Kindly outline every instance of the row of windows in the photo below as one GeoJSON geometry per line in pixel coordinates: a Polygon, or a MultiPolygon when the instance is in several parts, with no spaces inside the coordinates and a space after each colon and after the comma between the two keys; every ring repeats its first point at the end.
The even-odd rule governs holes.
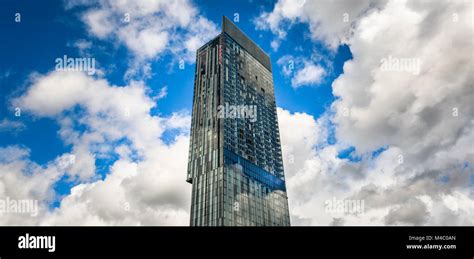
{"type": "Polygon", "coordinates": [[[252,76],[247,76],[251,79],[255,78],[255,82],[263,83],[265,81],[271,83],[271,73],[265,69],[256,60],[252,60],[251,56],[236,46],[238,45],[228,38],[227,42],[225,67],[227,76],[224,89],[224,95],[225,101],[232,104],[243,103],[256,103],[259,108],[257,121],[252,123],[252,125],[244,120],[233,120],[225,121],[224,138],[224,143],[225,147],[237,153],[261,167],[269,171],[277,171],[278,175],[283,175],[283,168],[278,161],[281,160],[280,147],[280,143],[278,137],[278,129],[274,99],[270,93],[265,94],[264,87],[251,86],[247,87],[246,78],[242,75],[247,73],[241,70],[249,66],[252,70],[252,76]],[[244,133],[238,131],[245,128],[244,133]],[[259,81],[262,77],[263,81],[259,81]]]}
{"type": "Polygon", "coordinates": [[[271,188],[285,191],[286,190],[285,186],[285,182],[277,177],[257,166],[253,163],[234,153],[229,150],[224,148],[224,164],[230,166],[236,165],[236,164],[241,166],[244,173],[253,179],[267,185],[271,188]]]}

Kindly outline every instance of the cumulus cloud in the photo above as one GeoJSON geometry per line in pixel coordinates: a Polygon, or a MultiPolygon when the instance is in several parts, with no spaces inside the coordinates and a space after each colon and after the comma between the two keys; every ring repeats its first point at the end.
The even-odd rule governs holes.
{"type": "Polygon", "coordinates": [[[98,9],[100,10],[92,10],[84,14],[83,17],[84,22],[87,24],[88,28],[91,33],[99,38],[104,38],[113,32],[112,21],[109,20],[108,15],[109,17],[109,12],[102,10],[98,9]]]}
{"type": "Polygon", "coordinates": [[[190,115],[185,112],[175,113],[169,117],[152,116],[149,111],[156,105],[154,96],[148,96],[149,88],[142,82],[132,81],[128,86],[114,86],[102,79],[93,78],[83,73],[55,71],[45,75],[36,75],[27,91],[12,102],[24,111],[38,117],[48,117],[56,121],[60,128],[58,133],[64,143],[72,146],[70,152],[60,155],[45,168],[34,164],[29,160],[27,151],[13,147],[7,147],[9,153],[18,154],[7,160],[2,158],[2,186],[9,186],[3,188],[2,197],[10,197],[23,198],[34,197],[47,207],[56,198],[52,185],[64,178],[75,183],[69,195],[61,198],[60,207],[53,209],[44,209],[38,217],[25,221],[12,221],[13,217],[2,218],[1,224],[9,224],[16,222],[20,224],[71,225],[188,225],[190,187],[177,172],[185,172],[187,155],[190,115]],[[110,169],[103,178],[96,164],[102,157],[111,162],[110,169]],[[175,138],[166,145],[161,139],[161,135],[168,130],[177,130],[175,138]],[[29,194],[28,189],[37,196],[29,194]],[[16,193],[21,189],[24,193],[16,193]]]}
{"type": "Polygon", "coordinates": [[[300,70],[296,72],[295,76],[291,79],[291,84],[293,88],[297,88],[306,85],[315,85],[319,84],[322,80],[324,75],[325,75],[325,71],[321,66],[310,63],[306,63],[304,67],[300,70]]]}
{"type": "Polygon", "coordinates": [[[187,62],[194,62],[195,52],[200,46],[218,34],[217,26],[212,22],[199,14],[199,10],[188,0],[170,1],[150,1],[144,0],[130,1],[95,0],[97,1],[66,1],[66,8],[73,9],[78,7],[85,8],[81,17],[91,35],[103,40],[113,40],[127,47],[135,58],[131,63],[131,69],[129,75],[133,72],[138,73],[138,68],[143,66],[150,60],[169,54],[174,55],[176,60],[183,60],[187,62]]]}
{"type": "Polygon", "coordinates": [[[337,48],[341,42],[345,42],[351,34],[351,29],[355,27],[359,18],[368,12],[377,8],[382,8],[385,4],[386,0],[362,0],[348,1],[338,0],[334,1],[324,0],[320,1],[312,0],[280,0],[275,5],[272,11],[263,13],[254,21],[258,29],[270,29],[280,40],[285,38],[287,34],[287,29],[292,25],[299,22],[308,23],[312,38],[323,42],[332,49],[337,48]]]}
{"type": "Polygon", "coordinates": [[[20,201],[36,202],[37,206],[36,208],[31,207],[31,211],[24,211],[27,213],[11,213],[5,212],[3,207],[0,213],[0,225],[33,225],[37,224],[39,217],[48,210],[48,204],[54,200],[54,194],[53,185],[63,174],[59,168],[57,161],[50,161],[46,166],[41,166],[29,160],[30,150],[24,147],[15,145],[13,146],[0,147],[0,198],[5,204],[7,200],[20,201]]]}
{"type": "MultiPolygon", "coordinates": [[[[473,184],[474,144],[474,105],[472,41],[473,32],[471,5],[462,1],[441,2],[407,1],[389,1],[372,4],[368,1],[350,1],[354,4],[342,6],[331,5],[329,9],[320,9],[318,13],[334,14],[347,12],[358,19],[351,25],[349,36],[344,40],[349,46],[354,58],[344,64],[344,73],[332,84],[333,93],[337,98],[326,115],[305,126],[317,136],[321,130],[317,124],[330,119],[337,143],[332,145],[324,142],[313,141],[313,152],[306,152],[292,165],[285,159],[290,207],[293,223],[323,225],[333,224],[360,225],[383,225],[387,224],[408,225],[472,225],[474,200],[472,190],[473,184]],[[364,214],[346,214],[341,217],[325,212],[324,201],[334,197],[343,200],[365,200],[365,210],[364,214]],[[393,56],[401,63],[412,60],[419,62],[419,73],[412,73],[409,67],[394,66],[387,70],[382,68],[382,62],[393,56]],[[353,156],[361,158],[357,161],[339,157],[340,151],[351,146],[355,148],[353,156]],[[383,149],[377,156],[371,152],[383,149]]],[[[314,39],[324,41],[330,46],[341,43],[342,27],[326,27],[333,18],[317,15],[311,18],[305,12],[321,1],[306,1],[305,8],[285,14],[281,8],[287,1],[279,1],[272,12],[261,17],[275,24],[272,30],[277,30],[284,22],[308,22],[314,39]]],[[[294,152],[287,146],[299,146],[304,140],[304,136],[297,140],[285,133],[286,116],[279,112],[284,157],[294,152]]],[[[289,117],[303,117],[296,114],[289,117]]],[[[294,121],[290,121],[294,125],[300,125],[294,121]]]]}
{"type": "Polygon", "coordinates": [[[277,64],[281,67],[283,76],[287,78],[291,78],[291,86],[295,89],[304,86],[315,86],[319,84],[324,78],[327,74],[327,71],[321,65],[317,64],[314,55],[309,58],[300,56],[296,57],[289,55],[284,55],[277,60],[277,64]]]}

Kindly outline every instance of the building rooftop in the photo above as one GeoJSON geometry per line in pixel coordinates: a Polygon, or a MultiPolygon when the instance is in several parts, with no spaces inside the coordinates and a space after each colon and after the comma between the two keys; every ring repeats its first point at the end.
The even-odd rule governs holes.
{"type": "Polygon", "coordinates": [[[229,19],[225,15],[222,18],[222,33],[226,33],[231,37],[249,53],[271,72],[272,70],[271,66],[270,57],[254,42],[243,32],[229,19]]]}

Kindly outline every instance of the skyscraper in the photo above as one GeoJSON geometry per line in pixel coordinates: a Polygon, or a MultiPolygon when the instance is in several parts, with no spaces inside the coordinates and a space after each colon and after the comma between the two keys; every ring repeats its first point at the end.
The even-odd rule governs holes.
{"type": "Polygon", "coordinates": [[[191,226],[289,226],[290,222],[275,100],[271,64],[269,56],[224,16],[222,22],[222,32],[215,38],[197,50],[190,145],[187,178],[187,182],[192,184],[191,218],[190,222],[191,226]]]}

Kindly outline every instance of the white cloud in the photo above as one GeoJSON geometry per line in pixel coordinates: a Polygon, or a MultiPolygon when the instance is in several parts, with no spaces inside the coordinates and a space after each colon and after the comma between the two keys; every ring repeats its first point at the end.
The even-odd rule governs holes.
{"type": "MultiPolygon", "coordinates": [[[[38,209],[37,215],[43,215],[48,210],[48,205],[54,198],[53,184],[63,176],[58,167],[57,161],[50,161],[46,166],[41,166],[29,160],[30,150],[20,146],[7,146],[5,147],[0,147],[0,199],[21,200],[37,201],[38,209]]],[[[32,217],[31,214],[37,214],[32,211],[25,213],[9,213],[2,211],[0,219],[0,225],[36,225],[40,216],[32,217]]]]}
{"type": "Polygon", "coordinates": [[[312,55],[311,57],[284,55],[277,60],[277,64],[281,67],[283,76],[286,78],[291,78],[291,86],[295,89],[305,86],[313,86],[317,85],[323,81],[324,77],[329,73],[325,70],[330,69],[330,65],[327,64],[328,60],[322,58],[317,55],[312,55]],[[324,67],[317,63],[324,63],[327,69],[323,68],[324,67]]]}
{"type": "MultiPolygon", "coordinates": [[[[283,13],[280,6],[286,1],[279,1],[273,12],[262,17],[278,16],[278,24],[297,21],[309,23],[313,38],[324,42],[333,47],[344,41],[348,43],[354,58],[344,64],[344,72],[333,84],[333,93],[337,98],[331,108],[329,119],[334,123],[337,142],[334,146],[325,144],[299,155],[299,161],[290,166],[286,164],[289,201],[293,223],[323,225],[334,224],[357,225],[383,225],[387,224],[408,225],[473,225],[472,210],[474,203],[472,188],[474,157],[474,125],[472,100],[474,100],[472,44],[472,6],[462,1],[438,2],[390,1],[367,8],[369,1],[350,1],[354,6],[329,5],[317,12],[339,17],[335,14],[347,12],[357,19],[351,26],[349,36],[342,40],[344,27],[327,26],[333,18],[322,15],[314,15],[311,19],[305,11],[318,4],[309,0],[299,15],[283,13]],[[365,201],[365,214],[335,217],[324,212],[324,201],[334,197],[341,199],[361,199],[365,201]],[[420,71],[418,75],[401,70],[385,71],[381,69],[381,60],[390,56],[401,58],[414,58],[420,60],[420,71]],[[354,162],[336,157],[339,151],[350,146],[356,147],[355,155],[361,155],[361,161],[354,162]],[[370,153],[382,147],[388,148],[381,154],[373,159],[370,153]]],[[[285,133],[286,126],[281,126],[283,154],[288,146],[299,147],[305,141],[287,137],[291,132],[285,133]]],[[[328,120],[325,116],[308,125],[317,137],[321,131],[318,122],[328,120]]],[[[280,124],[286,124],[283,114],[280,124]]]]}
{"type": "Polygon", "coordinates": [[[99,10],[101,9],[97,10],[91,10],[84,14],[83,19],[86,24],[87,25],[90,32],[97,37],[102,39],[106,37],[111,33],[113,32],[113,26],[112,22],[109,17],[111,13],[105,10],[99,10]]]}
{"type": "Polygon", "coordinates": [[[271,47],[275,52],[278,51],[279,48],[281,43],[279,40],[272,40],[270,46],[271,44],[271,47]]]}
{"type": "Polygon", "coordinates": [[[0,121],[0,132],[5,131],[11,131],[18,132],[24,130],[26,127],[24,123],[20,121],[10,120],[6,118],[4,118],[4,119],[0,121]]]}
{"type": "Polygon", "coordinates": [[[325,74],[326,74],[324,69],[321,66],[310,63],[305,63],[304,67],[301,70],[297,71],[291,81],[291,84],[293,88],[297,88],[302,86],[315,85],[319,84],[322,80],[325,74]]]}
{"type": "Polygon", "coordinates": [[[93,0],[89,1],[77,0],[66,0],[65,7],[69,10],[78,10],[82,13],[80,19],[85,25],[90,35],[104,41],[111,41],[115,47],[124,45],[130,53],[128,68],[124,76],[125,80],[150,78],[152,74],[151,67],[151,62],[164,56],[171,55],[171,64],[175,64],[182,60],[189,63],[195,62],[195,51],[206,42],[218,35],[219,31],[214,23],[201,15],[197,7],[189,0],[168,1],[128,0],[121,1],[105,0],[93,0]]]}
{"type": "Polygon", "coordinates": [[[83,73],[54,71],[46,75],[37,75],[25,94],[13,101],[17,105],[25,112],[41,117],[49,117],[57,121],[60,128],[58,134],[66,145],[73,145],[70,153],[60,155],[45,169],[38,166],[27,166],[31,163],[26,153],[13,160],[1,161],[0,166],[15,169],[2,171],[10,172],[10,179],[21,179],[27,169],[31,177],[13,182],[1,178],[0,183],[10,188],[1,196],[22,197],[30,197],[26,194],[14,194],[15,189],[28,190],[38,188],[36,198],[43,204],[47,204],[55,197],[51,186],[65,175],[78,184],[71,189],[71,194],[62,198],[60,207],[51,211],[47,209],[42,210],[39,217],[26,220],[13,221],[13,217],[6,217],[0,224],[9,224],[14,221],[20,224],[70,225],[187,225],[189,220],[189,209],[190,185],[184,181],[183,175],[175,172],[186,172],[187,151],[189,143],[188,137],[190,117],[186,112],[175,113],[169,117],[150,116],[150,110],[156,105],[154,99],[147,95],[149,89],[141,82],[132,81],[128,86],[113,86],[103,79],[95,79],[83,73]],[[100,178],[99,169],[94,166],[101,157],[113,162],[105,179],[100,178]],[[160,138],[163,132],[175,129],[179,130],[174,140],[166,145],[160,138]],[[42,177],[45,178],[41,189],[34,184],[42,177]],[[47,178],[42,171],[49,172],[52,176],[47,178]],[[33,187],[29,188],[19,188],[19,184],[33,187]],[[74,162],[69,162],[72,154],[74,162]]]}
{"type": "Polygon", "coordinates": [[[317,120],[304,113],[298,113],[292,114],[285,110],[279,108],[278,113],[283,155],[291,216],[293,225],[329,225],[333,224],[356,225],[384,225],[388,224],[407,225],[469,225],[473,224],[471,217],[474,204],[469,185],[469,169],[463,169],[447,173],[451,178],[450,183],[441,183],[440,177],[444,174],[432,171],[417,175],[417,169],[409,168],[398,163],[399,148],[391,147],[377,157],[365,156],[358,164],[338,157],[339,151],[347,147],[339,143],[332,145],[327,144],[329,117],[326,115],[317,120]],[[326,212],[325,202],[334,198],[341,200],[363,200],[365,204],[364,214],[356,215],[351,214],[335,215],[326,212]],[[425,204],[420,207],[411,206],[416,204],[425,204]],[[453,204],[462,204],[462,206],[453,206],[453,204]],[[451,218],[448,222],[447,215],[451,218]]]}
{"type": "Polygon", "coordinates": [[[164,51],[168,43],[169,36],[168,32],[164,31],[154,31],[152,28],[148,29],[138,30],[132,27],[127,27],[119,32],[120,36],[131,51],[144,58],[152,58],[160,53],[164,51]]]}
{"type": "Polygon", "coordinates": [[[68,1],[65,6],[70,9],[80,6],[87,8],[82,15],[82,20],[87,26],[89,32],[94,36],[100,39],[117,41],[126,46],[140,63],[159,57],[165,54],[174,54],[177,60],[183,59],[188,62],[194,62],[194,53],[199,47],[219,33],[215,24],[199,14],[199,10],[188,0],[170,1],[122,1],[98,0],[93,2],[68,1]]]}
{"type": "Polygon", "coordinates": [[[178,56],[187,62],[191,63],[195,62],[195,54],[196,50],[210,40],[215,37],[220,33],[217,28],[217,27],[213,22],[202,16],[194,18],[188,26],[188,32],[184,36],[180,35],[176,35],[174,39],[175,44],[171,48],[173,53],[178,56]]]}
{"type": "Polygon", "coordinates": [[[165,86],[161,88],[159,93],[158,94],[155,98],[157,100],[161,99],[167,96],[168,92],[168,88],[169,87],[165,86]]]}
{"type": "Polygon", "coordinates": [[[178,161],[187,159],[188,137],[179,137],[176,142],[168,147],[160,147],[146,151],[146,158],[140,162],[133,162],[123,158],[114,163],[110,173],[105,180],[96,181],[89,184],[81,184],[76,186],[71,190],[71,194],[62,200],[61,207],[47,215],[46,219],[41,223],[49,225],[187,225],[189,220],[189,184],[185,183],[181,174],[175,172],[185,172],[186,168],[178,161]]]}
{"type": "Polygon", "coordinates": [[[386,0],[360,0],[348,1],[338,0],[334,1],[322,0],[300,0],[296,1],[286,0],[280,0],[275,5],[271,12],[264,12],[255,21],[256,25],[258,29],[270,29],[280,39],[284,39],[287,35],[286,30],[293,24],[301,22],[308,23],[313,39],[323,41],[330,49],[335,49],[341,42],[345,42],[351,34],[351,29],[357,24],[357,20],[371,10],[384,6],[386,0]]]}

